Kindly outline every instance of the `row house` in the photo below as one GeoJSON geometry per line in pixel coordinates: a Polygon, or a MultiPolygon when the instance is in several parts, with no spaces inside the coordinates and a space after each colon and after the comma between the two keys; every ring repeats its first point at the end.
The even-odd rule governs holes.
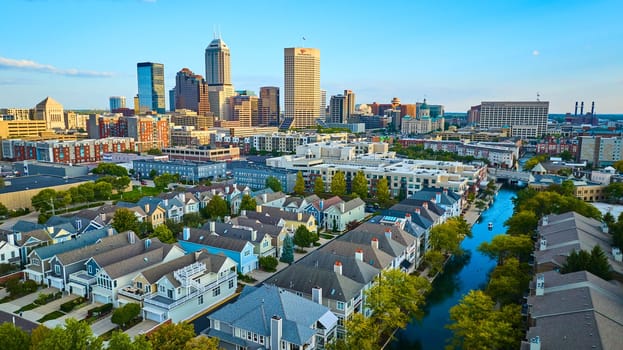
{"type": "Polygon", "coordinates": [[[365,217],[365,202],[359,197],[346,201],[337,196],[326,199],[319,198],[308,204],[305,208],[305,212],[310,214],[315,217],[319,227],[323,228],[328,231],[332,231],[341,232],[347,230],[347,225],[351,222],[361,222],[365,217]]]}
{"type": "Polygon", "coordinates": [[[141,198],[137,203],[125,202],[117,202],[116,206],[119,208],[125,208],[130,210],[135,213],[136,216],[142,218],[138,222],[149,222],[154,228],[163,224],[168,217],[167,215],[172,215],[175,217],[182,217],[183,209],[180,205],[179,209],[174,207],[172,211],[168,211],[163,208],[161,199],[149,196],[141,198]]]}
{"type": "Polygon", "coordinates": [[[3,140],[3,158],[14,161],[35,160],[49,162],[70,164],[91,163],[103,160],[103,154],[109,152],[115,152],[134,151],[135,147],[135,143],[133,139],[128,137],[109,137],[109,138],[68,141],[51,140],[49,141],[25,141],[17,139],[3,140]]]}
{"type": "Polygon", "coordinates": [[[578,153],[579,147],[579,143],[577,139],[557,138],[549,136],[543,139],[543,140],[536,144],[536,153],[541,154],[558,155],[564,152],[568,152],[572,154],[574,159],[578,153]]]}
{"type": "Polygon", "coordinates": [[[211,234],[215,234],[222,237],[226,237],[252,243],[254,247],[253,254],[259,257],[276,256],[276,250],[272,243],[273,241],[272,236],[264,230],[258,230],[257,227],[261,225],[254,225],[254,227],[246,226],[230,222],[225,223],[210,221],[202,227],[204,230],[208,230],[211,234]]]}
{"type": "Polygon", "coordinates": [[[244,216],[253,219],[258,220],[263,223],[285,227],[290,233],[294,233],[299,226],[304,226],[311,232],[318,233],[318,228],[315,217],[307,213],[286,211],[281,208],[277,208],[257,205],[256,211],[245,211],[244,216]]]}
{"type": "Polygon", "coordinates": [[[270,236],[271,242],[264,247],[259,247],[255,244],[256,249],[253,251],[258,255],[260,255],[260,251],[265,252],[269,252],[269,254],[278,258],[281,257],[284,238],[289,234],[285,226],[281,226],[264,223],[258,220],[248,218],[245,211],[242,215],[230,219],[230,223],[246,229],[256,231],[258,236],[262,236],[266,235],[270,236]],[[272,247],[272,252],[268,247],[272,247]]]}
{"type": "Polygon", "coordinates": [[[233,184],[217,184],[209,186],[197,186],[186,190],[195,196],[199,202],[199,207],[204,208],[214,196],[218,196],[225,200],[230,206],[230,213],[238,213],[240,209],[240,205],[242,201],[243,195],[251,195],[251,188],[237,184],[233,184]]]}

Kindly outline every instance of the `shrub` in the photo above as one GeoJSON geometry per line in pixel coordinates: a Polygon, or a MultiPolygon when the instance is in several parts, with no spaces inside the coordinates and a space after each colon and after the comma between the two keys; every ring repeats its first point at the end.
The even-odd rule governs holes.
{"type": "Polygon", "coordinates": [[[275,271],[278,264],[278,260],[274,257],[270,256],[265,256],[267,257],[260,257],[259,259],[259,263],[260,267],[266,271],[270,272],[274,272],[275,271]]]}
{"type": "Polygon", "coordinates": [[[70,312],[71,311],[77,306],[85,302],[85,300],[83,297],[79,297],[79,298],[66,302],[60,305],[60,310],[66,313],[70,312]]]}
{"type": "Polygon", "coordinates": [[[123,327],[129,322],[139,316],[141,309],[139,304],[135,303],[129,303],[115,310],[111,318],[111,322],[123,327]]]}
{"type": "Polygon", "coordinates": [[[26,294],[35,292],[38,288],[38,284],[33,280],[28,280],[24,282],[22,288],[23,288],[23,292],[26,294]]]}
{"type": "Polygon", "coordinates": [[[112,311],[113,306],[112,303],[108,303],[97,307],[91,308],[93,309],[88,310],[87,315],[89,317],[98,317],[102,315],[106,314],[112,311]]]}

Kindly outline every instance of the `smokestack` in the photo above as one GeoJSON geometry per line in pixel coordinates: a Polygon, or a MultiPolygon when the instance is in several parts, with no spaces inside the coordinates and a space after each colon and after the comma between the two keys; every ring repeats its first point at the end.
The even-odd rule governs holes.
{"type": "Polygon", "coordinates": [[[576,101],[575,104],[575,109],[574,116],[577,116],[578,108],[578,101],[576,101]]]}
{"type": "Polygon", "coordinates": [[[583,113],[584,107],[584,101],[582,101],[581,104],[580,115],[584,115],[584,111],[583,113]]]}
{"type": "Polygon", "coordinates": [[[591,108],[591,115],[594,115],[594,111],[595,103],[596,102],[592,101],[591,108]]]}

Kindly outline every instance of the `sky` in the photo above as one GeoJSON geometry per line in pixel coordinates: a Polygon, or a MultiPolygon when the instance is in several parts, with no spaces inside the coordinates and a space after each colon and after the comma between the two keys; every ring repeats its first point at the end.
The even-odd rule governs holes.
{"type": "Polygon", "coordinates": [[[217,31],[230,48],[232,82],[237,90],[259,91],[260,86],[283,86],[283,47],[315,47],[321,51],[321,85],[328,97],[350,89],[356,93],[356,103],[387,103],[397,96],[404,103],[420,102],[426,97],[428,104],[444,104],[446,112],[463,112],[483,101],[508,100],[514,101],[535,100],[550,101],[550,113],[573,112],[575,101],[595,101],[597,114],[623,113],[623,27],[620,23],[623,1],[529,0],[520,1],[408,0],[360,1],[310,0],[229,1],[195,0],[1,0],[0,5],[2,16],[0,40],[0,107],[33,107],[47,96],[51,96],[69,109],[108,109],[108,96],[126,96],[130,108],[137,92],[136,63],[146,61],[164,63],[168,108],[168,90],[174,87],[176,73],[184,67],[205,76],[204,51],[217,31]]]}

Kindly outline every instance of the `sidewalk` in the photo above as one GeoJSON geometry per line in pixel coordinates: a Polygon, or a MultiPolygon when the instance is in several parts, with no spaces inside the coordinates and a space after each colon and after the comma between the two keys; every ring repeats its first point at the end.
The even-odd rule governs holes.
{"type": "Polygon", "coordinates": [[[95,306],[92,304],[88,304],[78,309],[75,309],[65,315],[53,320],[45,321],[44,325],[49,328],[53,328],[58,325],[65,325],[65,320],[69,318],[73,318],[79,321],[84,320],[87,316],[88,310],[95,306]]]}
{"type": "Polygon", "coordinates": [[[112,323],[111,320],[112,314],[111,314],[106,317],[98,321],[91,325],[91,328],[94,336],[99,336],[106,333],[111,330],[117,327],[117,325],[112,323]]]}
{"type": "Polygon", "coordinates": [[[13,313],[22,307],[31,303],[38,298],[39,293],[43,293],[48,294],[55,293],[59,291],[57,288],[48,287],[14,300],[3,304],[0,304],[3,310],[7,312],[11,312],[13,313]]]}
{"type": "Polygon", "coordinates": [[[139,323],[131,328],[125,331],[125,333],[133,339],[136,336],[142,334],[156,326],[159,323],[152,320],[144,320],[139,323]]]}

